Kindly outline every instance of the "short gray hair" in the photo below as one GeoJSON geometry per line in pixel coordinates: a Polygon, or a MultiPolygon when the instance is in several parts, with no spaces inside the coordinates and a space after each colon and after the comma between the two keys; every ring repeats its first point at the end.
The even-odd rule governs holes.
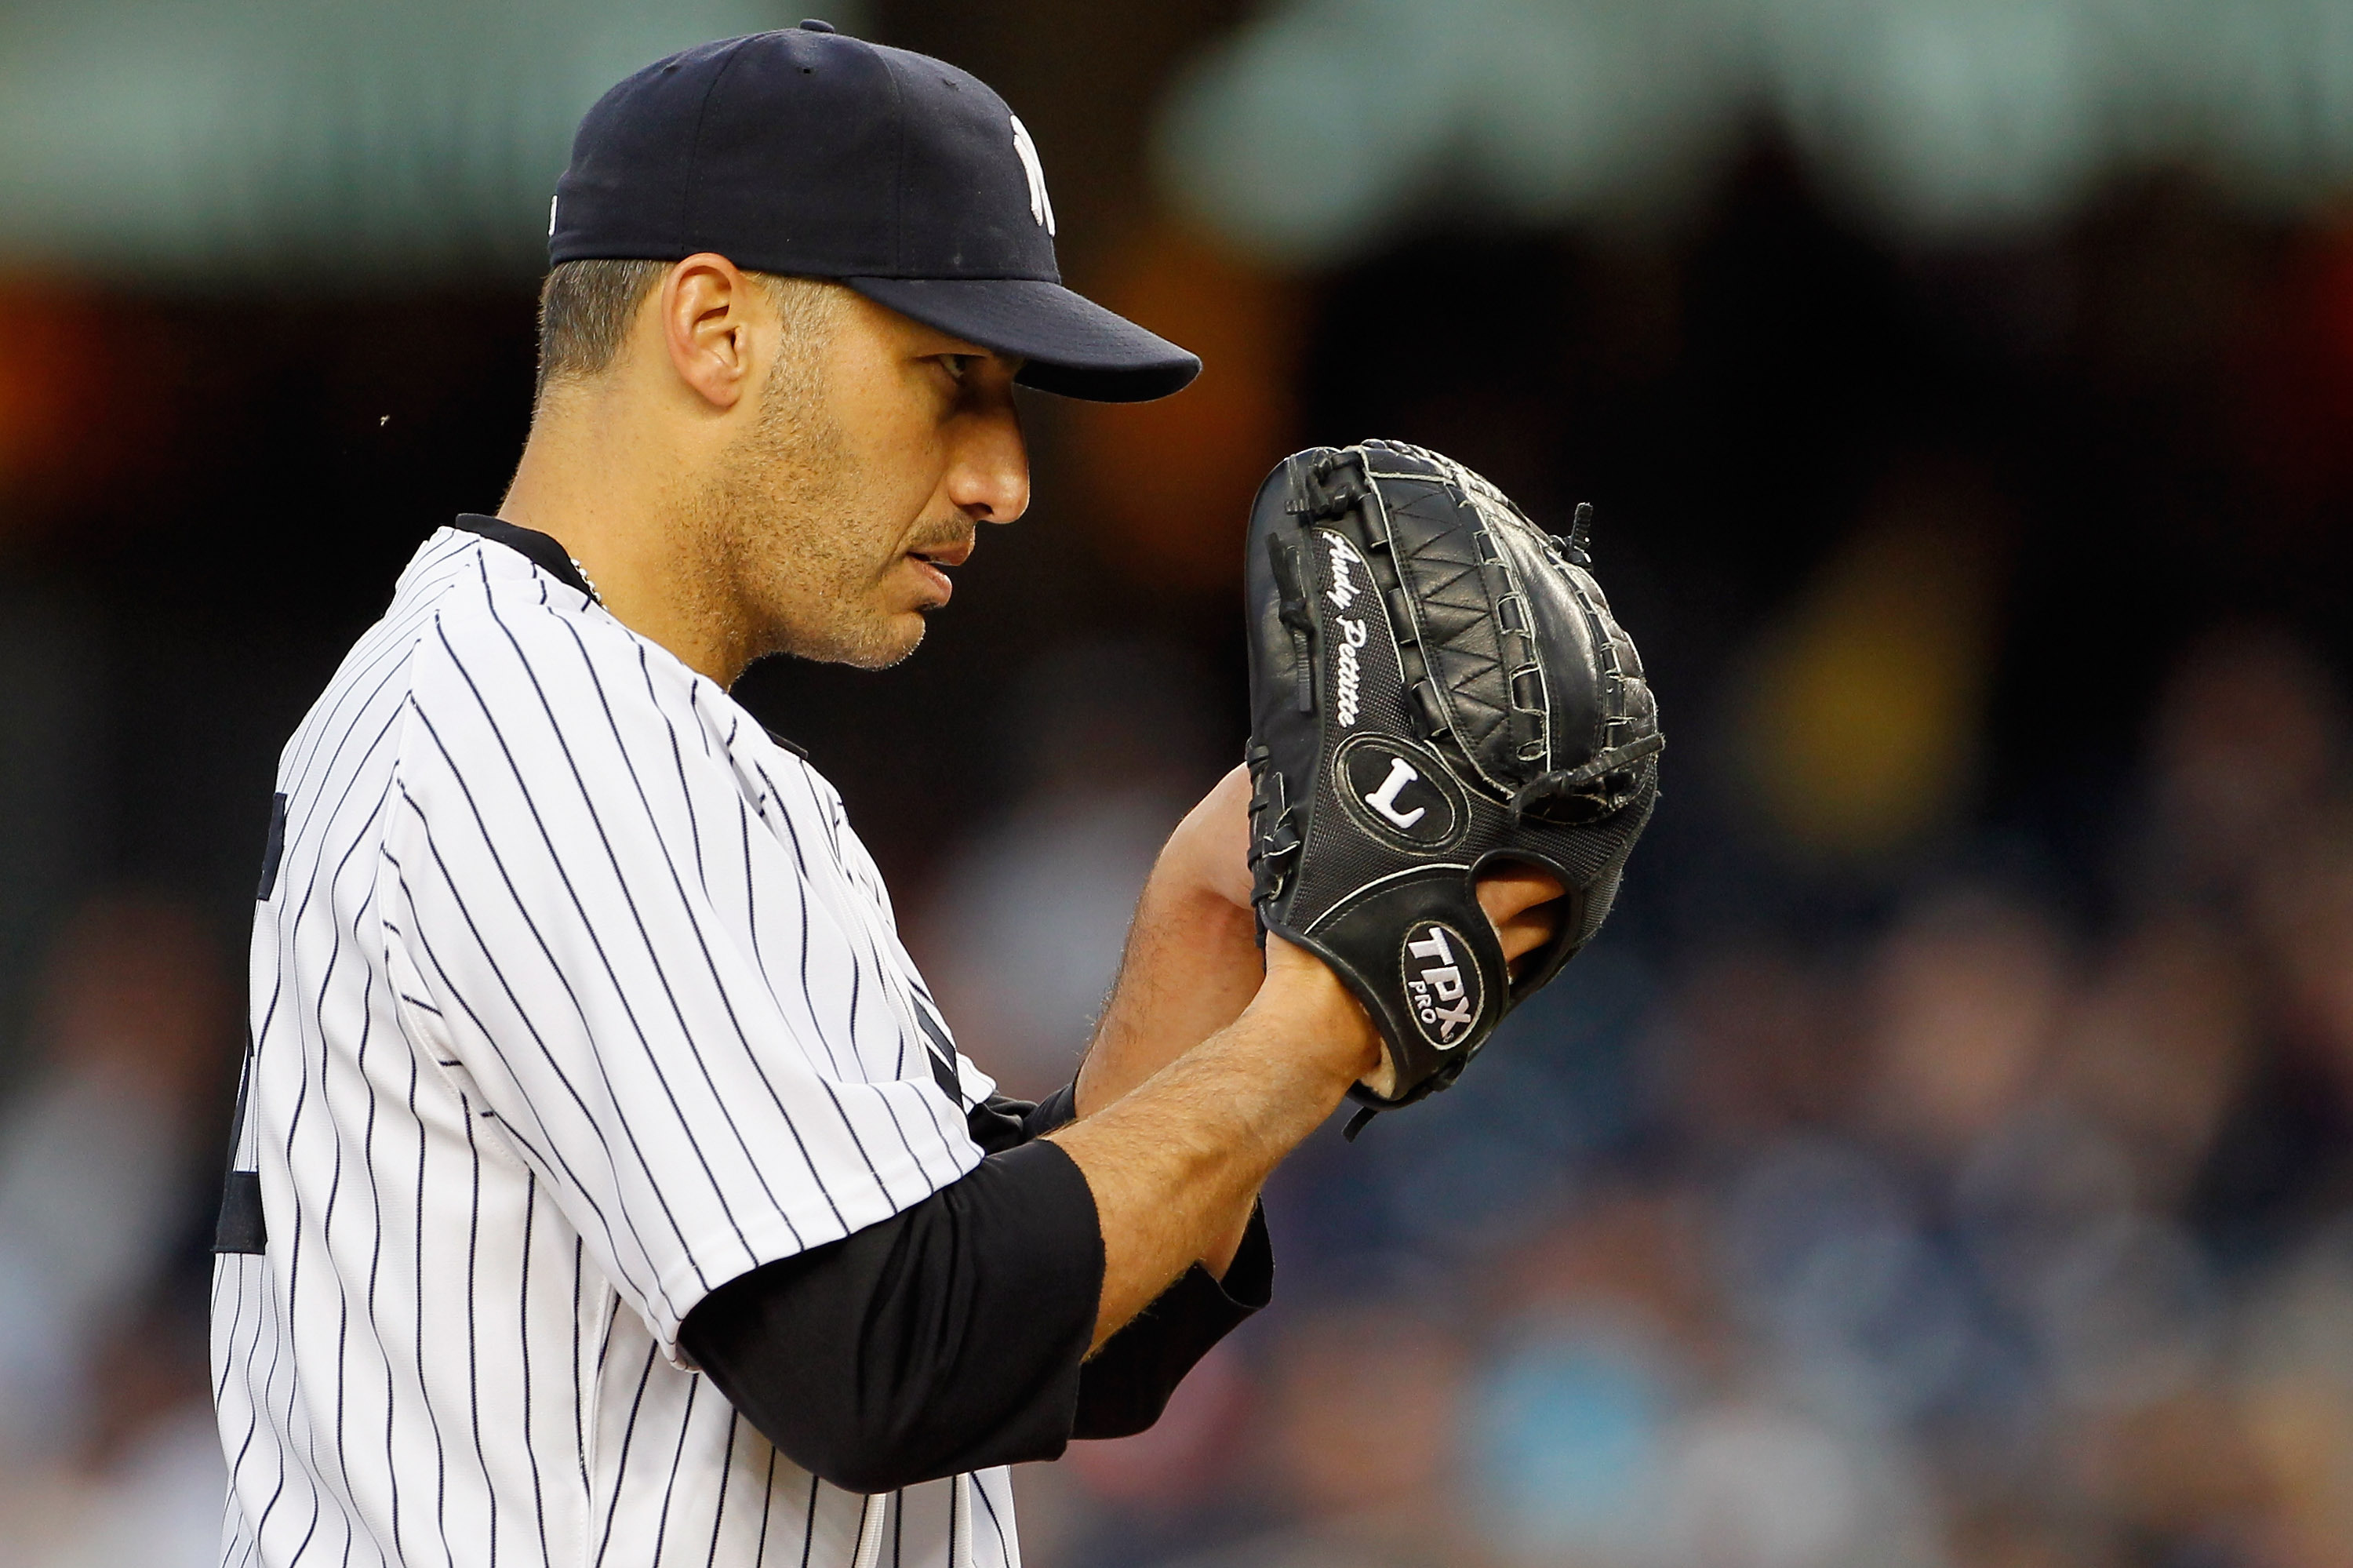
{"type": "Polygon", "coordinates": [[[658,284],[671,263],[643,259],[593,259],[562,262],[550,270],[540,294],[536,394],[543,395],[552,381],[592,378],[611,367],[638,310],[658,284]]]}
{"type": "MultiPolygon", "coordinates": [[[[536,396],[543,396],[553,382],[594,378],[612,367],[638,312],[675,262],[656,260],[592,259],[563,262],[550,270],[540,294],[536,396]]],[[[841,285],[820,280],[752,272],[745,274],[760,283],[793,336],[818,340],[830,324],[841,285]]]]}

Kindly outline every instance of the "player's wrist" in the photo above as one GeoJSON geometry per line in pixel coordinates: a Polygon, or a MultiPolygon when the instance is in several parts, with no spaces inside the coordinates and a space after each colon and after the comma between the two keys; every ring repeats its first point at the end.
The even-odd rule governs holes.
{"type": "Polygon", "coordinates": [[[1330,1072],[1343,1093],[1347,1085],[1379,1075],[1386,1058],[1377,1029],[1362,1004],[1320,958],[1271,934],[1267,940],[1267,978],[1250,1011],[1266,1019],[1284,1035],[1287,1044],[1330,1072]]]}
{"type": "Polygon", "coordinates": [[[1178,874],[1155,878],[1139,907],[1139,919],[1154,925],[1161,935],[1196,945],[1246,943],[1255,948],[1256,913],[1249,904],[1235,905],[1226,891],[1208,882],[1178,874]]]}

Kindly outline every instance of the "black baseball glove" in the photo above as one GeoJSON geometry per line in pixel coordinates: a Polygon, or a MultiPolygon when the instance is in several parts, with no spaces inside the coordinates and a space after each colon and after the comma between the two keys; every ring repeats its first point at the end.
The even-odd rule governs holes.
{"type": "Polygon", "coordinates": [[[1396,1075],[1393,1094],[1351,1091],[1370,1108],[1402,1107],[1451,1084],[1510,1008],[1550,980],[1599,927],[1655,800],[1662,733],[1636,648],[1614,620],[1585,554],[1589,507],[1580,504],[1569,537],[1548,536],[1484,479],[1443,456],[1401,443],[1370,440],[1347,449],[1309,449],[1284,461],[1261,486],[1253,507],[1246,567],[1251,683],[1252,865],[1261,926],[1320,955],[1352,990],[1382,1032],[1396,1075]],[[1510,973],[1496,933],[1474,895],[1477,876],[1500,861],[1548,869],[1569,891],[1556,937],[1510,973]]]}

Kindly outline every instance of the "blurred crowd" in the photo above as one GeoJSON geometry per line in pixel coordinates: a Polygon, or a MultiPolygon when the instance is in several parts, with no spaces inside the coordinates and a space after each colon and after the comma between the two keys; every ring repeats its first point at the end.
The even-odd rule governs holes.
{"type": "MultiPolygon", "coordinates": [[[[1933,856],[1961,873],[1908,868],[1873,912],[1672,952],[1610,931],[1512,1021],[1455,1090],[1345,1145],[1328,1129],[1282,1172],[1268,1200],[1281,1263],[1278,1305],[1203,1369],[1157,1430],[1023,1473],[1033,1561],[1046,1568],[1398,1568],[1464,1563],[1506,1568],[2333,1568],[2353,1562],[2353,828],[2344,698],[2330,671],[2284,634],[2246,626],[2214,631],[2179,662],[2149,720],[2145,754],[2074,880],[2050,873],[2067,857],[1933,856]]],[[[1065,1074],[1116,951],[1107,940],[1048,1010],[1024,980],[1052,926],[971,923],[975,911],[1023,906],[1041,877],[1074,878],[1078,904],[1112,908],[1131,893],[1180,791],[1136,787],[1093,812],[1055,812],[1043,793],[952,877],[929,937],[940,952],[983,950],[951,989],[1061,1052],[1008,1059],[1005,1075],[1036,1089],[1065,1074]]]]}
{"type": "Polygon", "coordinates": [[[53,940],[33,997],[26,1071],[0,1111],[0,1568],[210,1568],[216,1562],[226,1474],[210,1403],[206,1349],[211,1215],[241,998],[215,933],[186,902],[154,893],[119,893],[90,899],[53,940]]]}
{"type": "MultiPolygon", "coordinates": [[[[2112,175],[2067,216],[1930,241],[1892,237],[1814,185],[1820,125],[1717,127],[1735,163],[1663,217],[1585,218],[1574,181],[1499,221],[1495,175],[1595,144],[1495,137],[1521,110],[1667,114],[1629,68],[1597,66],[1616,96],[1570,90],[1526,28],[1606,22],[1648,37],[1694,5],[871,1],[871,16],[1004,89],[1050,155],[1071,278],[1206,358],[1186,396],[1133,408],[1031,402],[1036,514],[987,539],[923,654],[882,676],[769,662],[736,694],[838,782],[962,1046],[1013,1093],[1041,1096],[1071,1074],[1158,844],[1240,749],[1235,575],[1250,494],[1282,451],[1381,433],[1433,444],[1483,470],[1552,527],[1591,496],[1599,569],[1662,696],[1666,795],[1600,938],[1510,1021],[1456,1088],[1342,1142],[1336,1119],[1271,1185],[1277,1299],[1196,1372],[1155,1429],[1020,1472],[1026,1556],[1044,1568],[2353,1568],[2353,233],[2340,207],[2285,216],[2202,161],[2112,175]],[[1350,249],[1308,265],[1176,208],[1149,158],[1290,219],[1329,217],[1350,249]],[[1421,112],[1453,163],[1425,164],[1376,132],[1421,112]],[[1368,94],[1398,76],[1389,49],[1445,90],[1368,94]],[[1287,145],[1325,207],[1268,177],[1287,145]],[[1417,186],[1348,185],[1350,161],[1417,186]]],[[[277,750],[426,531],[501,493],[529,414],[533,277],[468,249],[476,227],[530,242],[549,172],[511,148],[457,181],[419,155],[399,190],[474,192],[432,225],[359,175],[336,155],[216,165],[288,224],[368,248],[370,287],[292,285],[280,249],[237,291],[190,287],[208,271],[0,276],[0,1568],[188,1568],[214,1563],[223,1498],[205,1361],[210,1232],[240,1040],[240,951],[277,750]],[[457,269],[433,284],[381,236],[398,232],[457,269]]],[[[515,137],[566,121],[521,65],[457,80],[429,51],[353,79],[480,87],[482,112],[346,87],[341,64],[412,33],[482,59],[484,27],[546,64],[531,18],[449,5],[475,30],[397,27],[367,7],[254,3],[255,34],[329,62],[308,98],[249,97],[274,146],[353,106],[395,158],[394,113],[515,137]]],[[[2021,168],[2013,26],[2085,6],[1911,6],[1969,69],[1883,102],[1915,152],[1981,118],[1993,175],[2021,168]]],[[[2302,3],[2174,11],[2328,24],[2344,7],[2302,3]]],[[[2284,62],[2265,103],[2343,128],[2284,62]]],[[[717,27],[742,0],[702,0],[648,26],[717,27]]],[[[39,109],[80,79],[54,72],[16,122],[81,126],[39,109]]],[[[294,91],[275,54],[220,56],[294,91]]],[[[43,189],[81,176],[41,152],[43,189]]],[[[595,48],[658,53],[626,28],[595,48]]]]}
{"type": "MultiPolygon", "coordinates": [[[[1707,867],[1637,854],[1621,919],[1506,1025],[1458,1087],[1345,1143],[1326,1128],[1281,1172],[1267,1199],[1280,1257],[1278,1304],[1206,1362],[1155,1431],[1023,1472],[1030,1561],[1047,1568],[2340,1568],[2353,1554],[2353,815],[2346,694],[2328,662],[2278,628],[2228,623],[2195,641],[2161,685],[2137,763],[2088,818],[2093,842],[1975,854],[1966,822],[1941,846],[1873,861],[1878,898],[1788,896],[1715,939],[1663,939],[1655,905],[1724,896],[1707,867]]],[[[237,994],[223,934],[186,900],[134,890],[89,898],[50,942],[29,1002],[26,1062],[0,1115],[0,1568],[170,1568],[212,1562],[222,1475],[203,1367],[208,1228],[237,1035],[237,994]]],[[[968,1050],[1014,1091],[1042,1095],[1071,1073],[1157,843],[1220,766],[1215,683],[1174,646],[1111,641],[1050,647],[1000,697],[1034,732],[1088,743],[1036,748],[998,809],[902,896],[912,937],[968,1050]]],[[[1750,826],[1794,884],[1823,876],[1820,833],[1790,818],[1750,826]]]]}
{"type": "MultiPolygon", "coordinates": [[[[1457,1088],[1345,1142],[1327,1128],[1282,1170],[1267,1198],[1279,1258],[1278,1304],[1211,1356],[1154,1431],[1021,1473],[1029,1560],[1045,1568],[2353,1568],[2353,718],[2337,669],[2281,627],[2225,620],[2192,641],[2158,686],[2137,755],[2094,800],[2022,848],[1952,783],[1975,742],[1902,739],[1922,711],[1968,707],[1905,697],[1883,641],[1834,630],[1895,583],[1898,620],[1916,633],[1939,566],[1865,528],[1752,662],[1777,698],[1681,729],[1683,818],[1638,851],[1618,918],[1557,982],[1514,1014],[1457,1088]],[[1723,780],[1826,756],[1882,778],[1709,800],[1723,780]],[[1762,755],[1744,735],[1811,717],[1824,733],[1762,755]],[[1669,906],[1758,903],[1749,920],[1678,921],[1669,906]],[[1690,821],[1713,815],[1742,847],[1718,861],[1690,821]],[[1862,719],[1821,716],[1868,673],[1862,719]]],[[[0,1110],[0,1568],[172,1568],[212,1563],[223,1480],[204,1366],[209,1226],[237,1050],[234,936],[187,896],[126,889],[87,897],[53,935],[29,994],[18,1074],[0,1110]]],[[[991,752],[1010,771],[990,812],[954,823],[947,851],[897,890],[912,941],[966,1049],[1013,1091],[1039,1096],[1068,1079],[1117,962],[1127,914],[1165,833],[1224,765],[1219,682],[1178,643],[1113,639],[1047,644],[997,692],[996,733],[1083,739],[991,752]]]]}

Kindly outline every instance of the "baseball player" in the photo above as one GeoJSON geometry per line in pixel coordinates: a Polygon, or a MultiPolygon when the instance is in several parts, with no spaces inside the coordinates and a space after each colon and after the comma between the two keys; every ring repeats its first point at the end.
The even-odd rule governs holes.
{"type": "MultiPolygon", "coordinates": [[[[464,516],[427,538],[281,756],[251,946],[250,1046],[216,1247],[212,1363],[230,1476],[225,1563],[681,1566],[1018,1563],[1008,1465],[1149,1425],[1187,1369],[1268,1296],[1272,1259],[1254,1197],[1275,1162],[1385,1062],[1376,1028],[1323,960],[1254,928],[1246,779],[1238,768],[1175,832],[1140,903],[1122,973],[1076,1083],[1038,1106],[1008,1100],[963,1055],[896,934],[890,898],[828,783],[727,694],[749,662],[776,652],[879,668],[912,652],[984,524],[1020,516],[1029,487],[1014,387],[1113,401],[1166,396],[1197,374],[1194,357],[1060,285],[1051,206],[1031,138],[994,92],[961,69],[809,24],[685,50],[620,82],[585,118],[552,211],[539,394],[528,445],[498,516],[464,516]]],[[[1508,952],[1546,941],[1556,882],[1520,873],[1482,885],[1508,952]]]]}

